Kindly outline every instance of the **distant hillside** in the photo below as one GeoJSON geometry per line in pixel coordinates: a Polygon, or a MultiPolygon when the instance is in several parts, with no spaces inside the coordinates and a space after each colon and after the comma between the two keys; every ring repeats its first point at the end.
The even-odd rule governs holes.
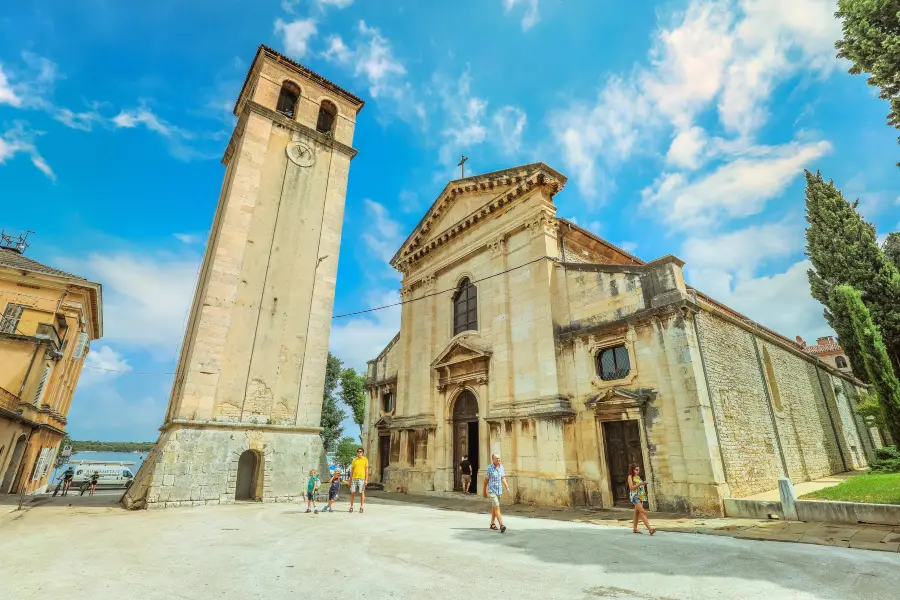
{"type": "Polygon", "coordinates": [[[90,441],[72,441],[71,443],[74,452],[96,451],[101,452],[149,452],[153,445],[153,442],[112,442],[90,441]]]}

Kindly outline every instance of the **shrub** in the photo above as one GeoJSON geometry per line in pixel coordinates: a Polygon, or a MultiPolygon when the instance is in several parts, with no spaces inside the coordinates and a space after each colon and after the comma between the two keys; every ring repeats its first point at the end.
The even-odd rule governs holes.
{"type": "Polygon", "coordinates": [[[885,474],[892,473],[900,473],[900,458],[896,458],[892,459],[875,461],[870,467],[870,472],[873,473],[885,474]]]}
{"type": "Polygon", "coordinates": [[[886,446],[886,447],[875,449],[875,453],[876,461],[879,461],[895,459],[900,459],[900,449],[896,446],[886,446]]]}

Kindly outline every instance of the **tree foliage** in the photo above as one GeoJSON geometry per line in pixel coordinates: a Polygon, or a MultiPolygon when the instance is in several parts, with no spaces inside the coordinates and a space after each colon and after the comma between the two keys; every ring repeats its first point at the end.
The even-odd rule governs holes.
{"type": "Polygon", "coordinates": [[[839,285],[833,290],[834,310],[841,313],[851,322],[873,392],[877,395],[881,405],[885,427],[895,440],[900,439],[900,383],[896,376],[881,335],[862,299],[861,294],[851,286],[839,285]]]}
{"type": "Polygon", "coordinates": [[[349,367],[342,370],[340,379],[341,383],[341,400],[351,409],[353,421],[360,426],[360,438],[362,433],[362,427],[365,417],[366,398],[365,385],[365,377],[359,374],[352,368],[349,367]]]}
{"type": "Polygon", "coordinates": [[[882,249],[887,259],[893,263],[894,267],[900,269],[900,233],[894,232],[888,235],[882,247],[882,249]]]}
{"type": "Polygon", "coordinates": [[[348,468],[356,456],[356,451],[360,444],[352,437],[346,436],[348,437],[343,437],[337,445],[337,449],[335,455],[335,462],[344,469],[348,468]]]}
{"type": "Polygon", "coordinates": [[[838,0],[838,10],[834,16],[842,20],[843,36],[836,44],[838,58],[845,58],[853,63],[848,72],[855,75],[868,73],[867,84],[880,88],[879,97],[890,102],[887,123],[900,129],[900,3],[896,0],[838,0]]]}
{"type": "Polygon", "coordinates": [[[72,441],[67,434],[61,443],[59,453],[67,445],[72,445],[73,449],[73,454],[79,452],[149,452],[152,448],[155,442],[114,442],[92,441],[72,441]]]}
{"type": "Polygon", "coordinates": [[[322,438],[326,452],[334,451],[337,440],[341,437],[343,430],[341,424],[346,414],[339,408],[335,395],[340,380],[342,364],[340,360],[329,352],[327,360],[321,423],[323,430],[320,434],[322,438]]]}
{"type": "Polygon", "coordinates": [[[851,323],[834,309],[831,295],[836,286],[849,285],[862,292],[865,303],[882,334],[895,368],[900,368],[897,360],[900,341],[900,274],[891,261],[887,259],[877,244],[875,228],[856,211],[858,202],[849,203],[831,181],[826,182],[819,173],[814,174],[806,171],[806,219],[809,224],[806,231],[806,250],[813,267],[808,273],[812,295],[826,307],[825,316],[830,326],[835,330],[857,376],[865,380],[866,371],[851,323]]]}

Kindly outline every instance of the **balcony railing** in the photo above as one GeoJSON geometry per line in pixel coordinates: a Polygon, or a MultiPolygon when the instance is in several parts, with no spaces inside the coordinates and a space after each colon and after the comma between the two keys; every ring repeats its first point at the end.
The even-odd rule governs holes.
{"type": "Polygon", "coordinates": [[[51,341],[54,345],[53,349],[58,351],[61,346],[61,340],[58,332],[52,324],[44,323],[39,323],[36,329],[34,337],[38,339],[43,339],[51,341]]]}

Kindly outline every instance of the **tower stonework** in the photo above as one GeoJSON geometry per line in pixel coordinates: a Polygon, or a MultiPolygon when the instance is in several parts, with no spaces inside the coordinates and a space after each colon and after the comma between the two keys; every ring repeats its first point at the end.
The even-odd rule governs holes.
{"type": "Polygon", "coordinates": [[[238,499],[285,501],[301,496],[310,469],[325,461],[319,428],[344,205],[356,117],[364,101],[320,76],[265,46],[260,46],[233,111],[238,121],[224,156],[225,176],[190,314],[165,419],[158,440],[122,501],[129,508],[153,508],[188,505],[230,503],[238,499]]]}

